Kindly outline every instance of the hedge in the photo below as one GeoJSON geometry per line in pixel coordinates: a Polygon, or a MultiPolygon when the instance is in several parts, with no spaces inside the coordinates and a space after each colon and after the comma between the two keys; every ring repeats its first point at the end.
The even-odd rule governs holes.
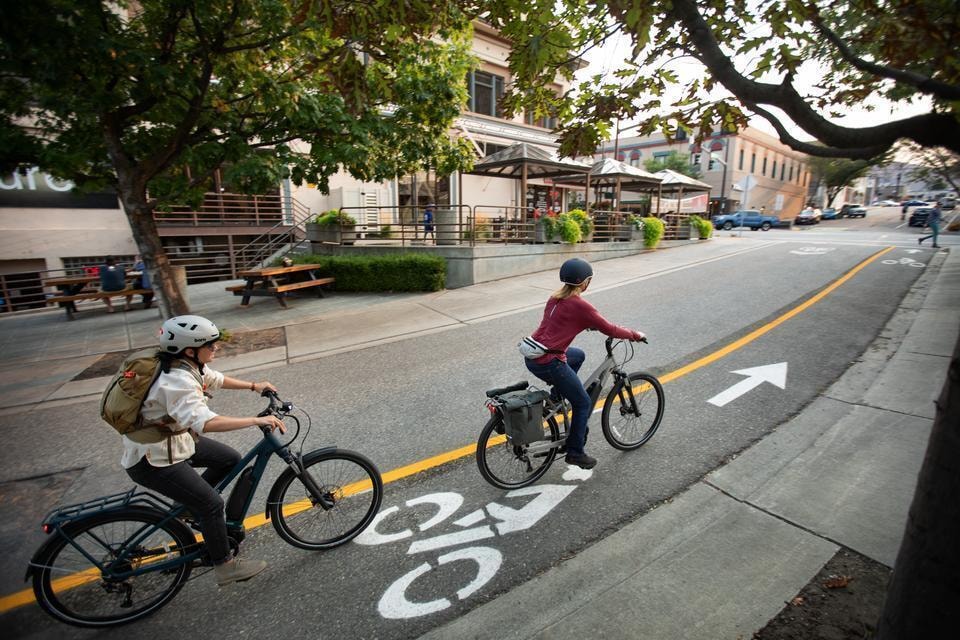
{"type": "Polygon", "coordinates": [[[333,289],[339,291],[397,292],[438,291],[445,287],[446,263],[442,257],[417,254],[394,256],[342,256],[306,255],[295,258],[295,263],[312,264],[319,264],[318,274],[322,277],[336,277],[333,289]]]}

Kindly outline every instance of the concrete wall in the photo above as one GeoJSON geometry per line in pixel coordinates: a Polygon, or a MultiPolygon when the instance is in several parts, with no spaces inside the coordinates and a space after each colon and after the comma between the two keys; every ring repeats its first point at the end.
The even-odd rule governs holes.
{"type": "Polygon", "coordinates": [[[7,260],[43,259],[47,270],[62,268],[62,258],[112,255],[132,255],[138,252],[127,220],[122,210],[74,209],[53,209],[35,208],[13,209],[2,208],[0,212],[0,258],[7,260]]]}
{"type": "Polygon", "coordinates": [[[446,288],[451,289],[560,267],[565,260],[577,256],[592,262],[637,254],[645,251],[642,241],[631,242],[609,242],[566,244],[488,244],[473,246],[422,246],[408,247],[380,245],[341,246],[314,244],[314,253],[321,255],[398,255],[417,253],[441,256],[447,261],[446,288]]]}

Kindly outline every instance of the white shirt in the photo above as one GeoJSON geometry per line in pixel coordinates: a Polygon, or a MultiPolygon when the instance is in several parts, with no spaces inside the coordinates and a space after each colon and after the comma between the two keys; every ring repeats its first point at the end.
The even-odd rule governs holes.
{"type": "MultiPolygon", "coordinates": [[[[202,434],[205,423],[218,415],[209,409],[204,391],[221,389],[224,375],[208,367],[204,367],[203,386],[199,385],[193,373],[172,366],[170,373],[161,373],[147,394],[141,412],[146,421],[156,421],[168,415],[175,420],[176,425],[169,425],[174,429],[188,429],[198,435],[202,434]]],[[[121,464],[125,469],[136,465],[145,455],[150,464],[158,467],[167,466],[189,459],[195,452],[195,437],[187,430],[170,438],[158,443],[138,443],[123,435],[124,447],[121,464]]]]}

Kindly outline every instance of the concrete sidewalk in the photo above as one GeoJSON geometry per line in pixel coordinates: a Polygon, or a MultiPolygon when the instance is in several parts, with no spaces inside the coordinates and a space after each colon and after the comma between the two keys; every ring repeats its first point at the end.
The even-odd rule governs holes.
{"type": "Polygon", "coordinates": [[[681,638],[706,640],[748,638],[778,613],[842,546],[892,567],[895,561],[933,419],[940,386],[929,381],[944,379],[960,330],[960,256],[940,252],[872,346],[822,397],[728,464],[715,470],[678,497],[646,514],[562,564],[423,637],[427,639],[466,638],[681,638]]]}

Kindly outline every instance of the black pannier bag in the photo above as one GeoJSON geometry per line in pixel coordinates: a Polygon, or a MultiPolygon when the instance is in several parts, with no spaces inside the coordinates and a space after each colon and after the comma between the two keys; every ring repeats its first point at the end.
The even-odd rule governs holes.
{"type": "Polygon", "coordinates": [[[543,408],[544,400],[550,396],[549,391],[529,388],[525,390],[509,392],[498,397],[502,405],[502,411],[506,433],[513,445],[523,445],[545,439],[543,424],[543,408]]]}

